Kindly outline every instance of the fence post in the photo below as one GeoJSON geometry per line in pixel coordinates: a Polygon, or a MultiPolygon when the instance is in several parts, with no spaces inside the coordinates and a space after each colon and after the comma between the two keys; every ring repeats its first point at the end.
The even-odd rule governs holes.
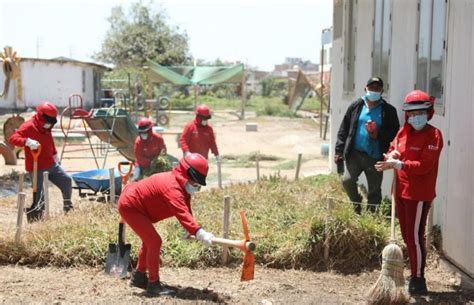
{"type": "Polygon", "coordinates": [[[257,152],[256,157],[256,168],[257,178],[257,182],[261,181],[260,180],[260,168],[259,166],[260,154],[261,153],[257,152]]]}
{"type": "Polygon", "coordinates": [[[23,221],[24,206],[26,195],[25,193],[21,192],[19,193],[18,194],[17,205],[18,207],[17,222],[15,238],[15,243],[18,244],[21,242],[22,225],[23,221]]]}
{"type": "Polygon", "coordinates": [[[297,165],[296,169],[295,180],[298,180],[299,178],[300,169],[302,160],[302,153],[299,153],[298,156],[297,165]]]}
{"type": "Polygon", "coordinates": [[[109,185],[110,195],[110,203],[115,205],[115,192],[116,194],[115,185],[115,172],[114,168],[110,168],[109,171],[109,181],[110,187],[109,185]]]}
{"type": "MultiPolygon", "coordinates": [[[[229,229],[230,225],[230,201],[231,201],[229,196],[225,196],[224,199],[223,223],[223,238],[228,238],[229,229]]],[[[222,264],[225,265],[228,263],[228,257],[229,251],[227,246],[223,246],[222,249],[221,260],[222,258],[222,264]]]]}
{"type": "Polygon", "coordinates": [[[43,189],[45,208],[45,218],[47,221],[50,217],[50,211],[49,192],[49,174],[46,170],[44,173],[43,171],[43,189]]]}
{"type": "Polygon", "coordinates": [[[218,157],[217,162],[217,168],[218,172],[217,170],[218,182],[218,186],[221,190],[222,188],[222,178],[221,165],[221,161],[218,157]]]}
{"type": "Polygon", "coordinates": [[[329,227],[333,205],[333,199],[328,197],[327,199],[326,197],[326,208],[327,210],[325,222],[325,231],[324,252],[324,259],[327,265],[329,261],[330,240],[329,235],[329,227]]]}

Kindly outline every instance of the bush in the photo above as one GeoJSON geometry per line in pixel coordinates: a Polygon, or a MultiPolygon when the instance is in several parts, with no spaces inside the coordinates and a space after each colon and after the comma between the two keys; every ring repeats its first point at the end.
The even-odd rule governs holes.
{"type": "MultiPolygon", "coordinates": [[[[331,215],[326,237],[325,225],[327,213],[326,208],[326,196],[346,199],[337,175],[322,175],[291,182],[277,176],[263,177],[258,184],[241,184],[230,186],[223,190],[213,189],[197,194],[193,200],[193,213],[199,223],[207,230],[219,236],[222,229],[222,203],[225,194],[232,198],[232,208],[230,226],[230,238],[243,239],[242,227],[238,211],[245,210],[251,238],[258,245],[255,254],[257,263],[278,268],[333,269],[343,271],[358,271],[378,262],[379,256],[388,239],[389,227],[383,217],[370,214],[359,216],[354,215],[351,204],[336,204],[331,215]],[[324,243],[326,238],[330,241],[330,260],[325,262],[323,257],[324,243]]],[[[117,241],[116,231],[119,218],[114,207],[81,202],[81,209],[76,209],[73,213],[29,226],[29,230],[25,232],[23,244],[15,245],[12,236],[0,239],[0,263],[39,265],[72,266],[78,265],[103,266],[108,243],[117,241]]],[[[162,257],[164,265],[193,267],[205,265],[212,266],[220,264],[220,247],[205,248],[198,242],[182,240],[184,232],[175,218],[158,223],[157,227],[163,240],[162,257]]],[[[132,245],[132,259],[135,260],[139,242],[135,234],[131,233],[127,235],[132,245]]],[[[239,250],[231,250],[231,261],[240,264],[242,260],[242,255],[239,250]]]]}

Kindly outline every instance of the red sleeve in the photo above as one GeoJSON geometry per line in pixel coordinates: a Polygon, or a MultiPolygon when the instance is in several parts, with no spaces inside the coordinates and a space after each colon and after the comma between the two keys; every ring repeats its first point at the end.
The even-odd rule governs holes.
{"type": "Polygon", "coordinates": [[[169,189],[164,195],[164,196],[169,204],[170,209],[183,227],[191,234],[194,235],[200,227],[197,223],[193,217],[191,212],[186,203],[186,201],[182,193],[172,189],[169,189]]]}
{"type": "Polygon", "coordinates": [[[159,143],[158,148],[159,146],[159,152],[160,154],[163,149],[164,149],[166,154],[167,150],[163,137],[160,134],[158,138],[159,143]]]}
{"type": "Polygon", "coordinates": [[[140,166],[140,160],[141,162],[144,158],[144,157],[141,153],[141,149],[139,149],[139,137],[137,137],[134,144],[134,150],[135,160],[135,164],[136,166],[140,166]]]}
{"type": "Polygon", "coordinates": [[[400,128],[392,142],[391,142],[388,150],[387,153],[388,154],[394,150],[395,150],[400,137],[402,133],[403,128],[400,128]]]}
{"type": "Polygon", "coordinates": [[[21,125],[19,129],[18,129],[12,134],[8,140],[10,144],[11,144],[18,147],[24,147],[27,138],[26,134],[29,126],[28,122],[26,122],[21,125]]]}
{"type": "Polygon", "coordinates": [[[210,142],[211,146],[211,151],[215,156],[219,155],[219,152],[217,147],[214,133],[212,128],[210,128],[211,130],[211,140],[210,138],[211,144],[210,142]]]}
{"type": "Polygon", "coordinates": [[[423,175],[427,173],[432,170],[433,166],[438,162],[441,151],[443,147],[443,140],[441,132],[436,128],[434,134],[432,137],[431,136],[423,148],[420,158],[420,160],[404,160],[403,169],[407,174],[423,175]]]}
{"type": "Polygon", "coordinates": [[[191,129],[192,125],[191,124],[187,124],[184,129],[181,136],[180,141],[181,148],[183,152],[185,152],[189,151],[189,146],[188,144],[190,140],[191,136],[191,129]]]}

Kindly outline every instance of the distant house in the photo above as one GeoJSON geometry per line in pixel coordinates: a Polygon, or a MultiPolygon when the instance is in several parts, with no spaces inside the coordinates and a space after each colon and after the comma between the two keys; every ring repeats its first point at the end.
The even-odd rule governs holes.
{"type": "Polygon", "coordinates": [[[246,89],[249,92],[253,92],[259,95],[262,93],[262,86],[261,81],[270,74],[270,72],[254,70],[250,70],[247,72],[246,89]]]}
{"type": "MultiPolygon", "coordinates": [[[[90,108],[100,104],[100,81],[103,73],[109,69],[105,66],[94,63],[84,62],[62,57],[52,59],[21,58],[20,69],[21,67],[20,81],[12,81],[10,84],[9,93],[7,98],[0,98],[0,108],[13,109],[21,109],[34,108],[42,101],[50,101],[62,109],[68,105],[68,97],[72,94],[79,94],[83,96],[84,100],[84,108],[90,108]]],[[[0,72],[0,83],[3,87],[4,79],[4,74],[0,72]]]]}
{"type": "MultiPolygon", "coordinates": [[[[338,128],[350,103],[362,95],[367,79],[373,75],[381,77],[385,81],[384,98],[397,108],[400,121],[404,123],[404,114],[401,109],[405,95],[412,90],[421,89],[436,97],[435,115],[430,122],[443,132],[444,146],[440,160],[437,187],[437,196],[433,203],[434,223],[441,227],[443,252],[449,260],[474,278],[474,141],[473,132],[474,110],[473,106],[474,84],[474,1],[470,0],[443,1],[433,0],[403,1],[384,0],[370,1],[334,0],[333,41],[331,58],[332,64],[331,87],[331,145],[334,149],[338,128]]],[[[384,176],[384,194],[389,195],[392,175],[388,171],[384,176]]],[[[336,166],[331,162],[334,171],[336,166]]]]}
{"type": "Polygon", "coordinates": [[[285,78],[290,77],[296,77],[298,70],[302,70],[306,74],[310,74],[319,72],[319,65],[312,63],[309,61],[305,61],[301,58],[286,57],[284,63],[275,65],[274,69],[272,72],[272,76],[277,77],[285,78]]]}

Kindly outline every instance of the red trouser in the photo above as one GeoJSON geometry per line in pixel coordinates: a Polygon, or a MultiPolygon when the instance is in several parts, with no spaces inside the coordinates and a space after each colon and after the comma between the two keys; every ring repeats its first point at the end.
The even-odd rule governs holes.
{"type": "Polygon", "coordinates": [[[155,282],[159,280],[159,273],[160,253],[162,242],[160,235],[157,232],[149,218],[134,208],[127,205],[119,205],[119,212],[123,219],[135,232],[140,238],[142,242],[138,255],[137,271],[142,272],[146,272],[148,269],[148,282],[155,282]]]}
{"type": "Polygon", "coordinates": [[[424,271],[426,259],[425,228],[428,215],[431,206],[431,202],[426,202],[410,200],[401,198],[397,198],[396,204],[397,214],[399,220],[402,236],[406,245],[407,246],[412,277],[424,277],[424,271]]]}

